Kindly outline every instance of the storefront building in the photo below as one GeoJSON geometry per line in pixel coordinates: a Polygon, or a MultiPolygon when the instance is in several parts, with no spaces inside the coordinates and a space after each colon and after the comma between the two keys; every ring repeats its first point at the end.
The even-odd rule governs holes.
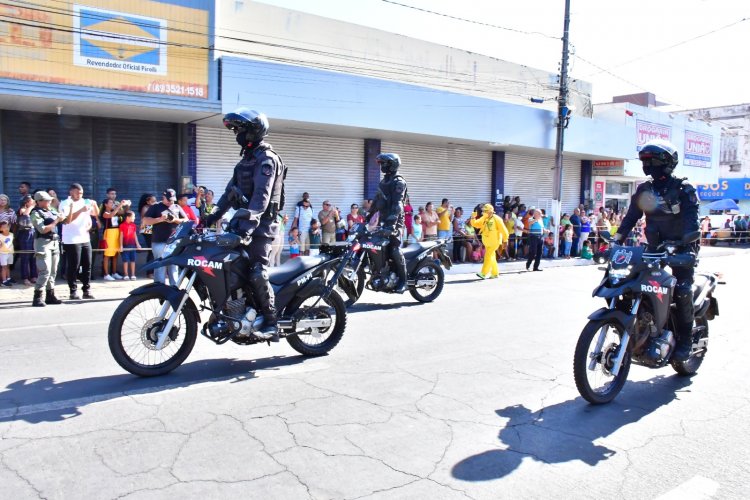
{"type": "Polygon", "coordinates": [[[87,195],[100,200],[109,186],[117,189],[119,197],[137,199],[144,192],[158,193],[167,187],[177,187],[182,175],[189,173],[188,122],[219,113],[216,71],[210,55],[214,12],[212,0],[144,0],[128,2],[82,0],[74,4],[40,0],[34,3],[20,2],[0,6],[0,113],[0,192],[7,192],[15,204],[17,185],[24,180],[32,184],[32,189],[55,189],[61,197],[67,196],[67,187],[75,181],[82,184],[87,195]]]}
{"type": "Polygon", "coordinates": [[[706,122],[691,119],[686,116],[664,112],[654,108],[621,102],[595,106],[594,117],[600,120],[622,125],[623,131],[629,143],[629,150],[624,160],[595,159],[592,164],[591,206],[595,208],[603,206],[619,212],[626,210],[630,203],[630,199],[639,184],[646,180],[641,163],[638,159],[638,152],[649,140],[660,139],[671,142],[678,149],[679,163],[675,170],[675,176],[685,177],[694,185],[715,183],[718,179],[719,159],[720,129],[706,122]]]}

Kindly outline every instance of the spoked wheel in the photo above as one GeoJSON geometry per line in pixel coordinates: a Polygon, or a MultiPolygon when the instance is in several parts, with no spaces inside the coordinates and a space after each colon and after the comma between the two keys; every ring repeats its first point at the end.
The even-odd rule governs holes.
{"type": "MultiPolygon", "coordinates": [[[[345,303],[346,308],[350,307],[357,302],[363,293],[367,277],[364,267],[364,265],[361,265],[357,272],[351,275],[351,279],[353,286],[353,294],[351,295],[345,293],[346,298],[345,303]]],[[[346,268],[345,273],[352,273],[351,269],[346,268]]],[[[343,276],[340,280],[344,280],[343,276]]],[[[344,291],[343,287],[341,291],[344,291]]]]}
{"type": "Polygon", "coordinates": [[[197,321],[184,307],[178,316],[161,349],[157,349],[158,333],[162,331],[173,311],[172,307],[167,305],[166,314],[161,318],[159,314],[167,301],[158,291],[144,294],[132,295],[125,299],[116,310],[110,322],[108,334],[110,351],[120,366],[132,374],[146,377],[166,374],[181,365],[193,349],[197,333],[197,321]]]}
{"type": "Polygon", "coordinates": [[[409,291],[413,298],[420,302],[426,303],[434,301],[441,294],[444,284],[444,272],[441,266],[437,264],[434,260],[428,259],[418,265],[416,271],[412,274],[415,284],[409,287],[409,291]]]}
{"type": "Polygon", "coordinates": [[[606,319],[589,321],[579,337],[574,356],[574,376],[576,385],[582,397],[592,404],[603,404],[612,401],[617,395],[625,384],[629,372],[631,361],[630,354],[626,352],[617,376],[613,375],[611,371],[620,349],[628,348],[620,344],[624,332],[621,324],[606,319]]]}
{"type": "Polygon", "coordinates": [[[300,299],[297,303],[290,306],[288,315],[294,315],[299,321],[298,332],[288,337],[287,340],[291,347],[301,354],[308,356],[318,356],[326,354],[338,344],[342,337],[346,326],[346,307],[341,296],[334,289],[328,297],[319,301],[319,294],[304,299],[300,299]]]}
{"type": "MultiPolygon", "coordinates": [[[[670,360],[670,363],[672,367],[679,376],[690,376],[696,373],[703,361],[706,353],[705,348],[699,352],[694,353],[685,361],[670,360]]],[[[701,329],[700,339],[706,344],[708,340],[708,320],[704,317],[696,319],[696,327],[701,329]]]]}

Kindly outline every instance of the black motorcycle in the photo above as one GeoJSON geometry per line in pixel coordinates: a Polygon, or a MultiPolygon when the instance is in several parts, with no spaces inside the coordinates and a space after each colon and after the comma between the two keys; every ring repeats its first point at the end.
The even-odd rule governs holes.
{"type": "Polygon", "coordinates": [[[624,386],[632,363],[652,368],[659,368],[669,364],[679,375],[688,376],[695,373],[703,361],[707,348],[709,330],[707,322],[719,314],[717,300],[712,296],[718,282],[716,274],[696,273],[693,288],[694,310],[693,344],[690,358],[684,362],[671,359],[676,343],[672,316],[675,308],[672,299],[676,280],[664,267],[695,266],[697,262],[694,255],[675,252],[681,247],[696,241],[699,236],[697,232],[688,236],[682,241],[665,241],[652,253],[646,253],[644,247],[616,246],[611,248],[610,261],[600,285],[593,291],[593,296],[605,298],[609,306],[592,313],[579,338],[574,355],[574,376],[576,385],[582,397],[592,404],[601,404],[611,402],[624,386]]]}
{"type": "MultiPolygon", "coordinates": [[[[378,292],[393,293],[398,283],[398,279],[389,256],[389,237],[378,231],[370,232],[364,224],[355,225],[352,233],[346,241],[322,246],[320,253],[340,260],[335,273],[329,277],[328,283],[337,285],[346,295],[346,305],[351,306],[359,300],[365,288],[378,292]]],[[[443,239],[410,244],[402,250],[406,263],[408,289],[413,298],[420,302],[432,302],[439,296],[443,289],[445,278],[441,264],[448,270],[452,264],[446,250],[446,243],[443,239]],[[432,255],[438,255],[439,264],[432,255]]]]}
{"type": "MultiPolygon", "coordinates": [[[[169,239],[162,257],[144,266],[143,271],[165,266],[178,266],[181,271],[176,284],[151,283],[133,290],[116,310],[110,322],[108,336],[111,353],[120,366],[138,376],[155,376],[165,374],[178,367],[190,354],[196,339],[202,311],[211,311],[210,317],[203,325],[201,334],[219,345],[231,341],[244,346],[268,341],[254,335],[263,324],[263,317],[257,313],[258,307],[249,285],[249,262],[242,238],[235,234],[197,233],[192,222],[183,222],[169,239]],[[199,299],[200,307],[196,305],[194,298],[199,299]]],[[[324,355],[341,341],[346,325],[346,308],[341,295],[325,286],[325,277],[338,262],[337,258],[327,255],[293,259],[269,271],[269,280],[274,290],[280,335],[299,353],[309,356],[324,355]]]]}

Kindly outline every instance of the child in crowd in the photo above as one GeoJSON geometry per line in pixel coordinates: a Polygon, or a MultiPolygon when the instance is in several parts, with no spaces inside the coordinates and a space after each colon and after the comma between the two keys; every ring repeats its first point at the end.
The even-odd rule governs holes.
{"type": "Polygon", "coordinates": [[[564,255],[566,259],[570,259],[570,253],[572,244],[573,236],[573,229],[571,224],[566,224],[563,234],[564,242],[564,255]]]}
{"type": "Polygon", "coordinates": [[[140,249],[141,247],[137,237],[137,227],[135,224],[135,214],[132,210],[125,213],[125,220],[120,226],[120,249],[122,257],[124,280],[136,280],[135,271],[136,249],[140,249]]]}
{"type": "Polygon", "coordinates": [[[2,220],[0,223],[0,281],[2,285],[8,287],[12,286],[12,282],[10,278],[10,266],[13,262],[14,245],[13,244],[14,236],[10,231],[10,226],[7,220],[2,220]]]}
{"type": "Polygon", "coordinates": [[[547,258],[554,258],[555,249],[554,248],[554,238],[551,232],[550,232],[545,235],[543,242],[543,256],[547,258]]]}
{"type": "Polygon", "coordinates": [[[408,237],[408,243],[416,243],[422,241],[423,234],[422,217],[418,214],[413,216],[412,233],[408,237]]]}
{"type": "Polygon", "coordinates": [[[593,255],[591,245],[591,241],[587,240],[583,242],[583,246],[581,252],[581,258],[589,260],[593,260],[593,255]]]}
{"type": "Polygon", "coordinates": [[[290,258],[292,259],[296,258],[300,256],[300,247],[299,230],[297,227],[293,227],[289,232],[289,246],[290,258]]]}
{"type": "Polygon", "coordinates": [[[310,255],[318,255],[321,242],[322,238],[322,232],[319,223],[317,219],[312,219],[310,225],[310,235],[309,239],[310,245],[310,255]]]}

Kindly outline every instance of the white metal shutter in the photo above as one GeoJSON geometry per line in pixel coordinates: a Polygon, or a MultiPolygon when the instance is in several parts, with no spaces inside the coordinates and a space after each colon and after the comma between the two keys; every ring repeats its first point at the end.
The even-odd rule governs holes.
{"type": "Polygon", "coordinates": [[[563,157],[563,177],[562,204],[562,209],[563,213],[568,213],[572,214],[573,210],[580,204],[581,163],[581,160],[573,158],[570,159],[563,157]]]}
{"type": "MultiPolygon", "coordinates": [[[[505,167],[505,194],[512,197],[520,196],[522,203],[549,211],[552,207],[555,157],[551,156],[533,156],[508,152],[506,156],[505,167]]],[[[563,157],[563,176],[562,211],[569,214],[579,204],[581,171],[580,160],[563,157]]]]}
{"type": "Polygon", "coordinates": [[[528,207],[532,206],[550,211],[553,197],[553,185],[554,179],[553,170],[555,161],[553,157],[527,155],[507,152],[505,156],[505,164],[504,195],[514,197],[519,196],[522,203],[528,207]]]}
{"type": "MultiPolygon", "coordinates": [[[[286,205],[284,211],[292,218],[295,205],[306,191],[310,194],[316,218],[324,200],[329,200],[345,214],[349,214],[349,206],[353,203],[361,203],[363,199],[364,177],[364,139],[304,136],[281,134],[270,134],[266,140],[282,158],[288,169],[285,187],[286,205]]],[[[239,148],[232,133],[221,129],[206,127],[197,127],[197,182],[214,190],[219,197],[232,174],[233,168],[239,160],[239,148]]]]}
{"type": "Polygon", "coordinates": [[[439,207],[442,198],[448,198],[454,207],[462,206],[465,214],[469,214],[478,203],[490,203],[492,194],[491,177],[491,152],[465,148],[383,142],[380,151],[398,154],[403,162],[399,172],[406,179],[411,204],[415,211],[420,206],[424,207],[427,202],[432,201],[435,208],[439,207]]]}

